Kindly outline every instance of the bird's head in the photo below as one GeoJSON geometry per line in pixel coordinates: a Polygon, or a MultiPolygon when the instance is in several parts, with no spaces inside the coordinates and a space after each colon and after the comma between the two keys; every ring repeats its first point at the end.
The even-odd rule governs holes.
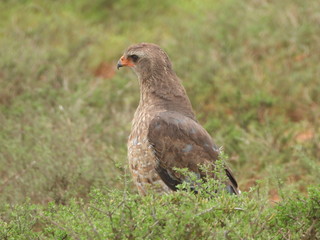
{"type": "Polygon", "coordinates": [[[123,55],[118,62],[117,69],[121,67],[127,66],[132,68],[138,76],[140,78],[144,78],[149,76],[152,74],[160,74],[161,72],[165,72],[172,71],[171,64],[167,54],[158,46],[154,44],[148,43],[140,43],[138,44],[132,45],[125,51],[123,55]]]}

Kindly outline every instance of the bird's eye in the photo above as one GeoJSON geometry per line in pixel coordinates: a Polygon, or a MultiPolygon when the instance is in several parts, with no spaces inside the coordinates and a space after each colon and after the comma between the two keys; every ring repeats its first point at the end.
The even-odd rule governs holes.
{"type": "Polygon", "coordinates": [[[136,55],[134,54],[129,57],[134,61],[132,62],[135,62],[140,58],[136,55]]]}

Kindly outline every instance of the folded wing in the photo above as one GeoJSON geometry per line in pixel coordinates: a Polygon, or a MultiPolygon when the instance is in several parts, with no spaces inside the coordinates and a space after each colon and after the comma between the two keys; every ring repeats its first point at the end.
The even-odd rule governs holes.
{"type": "MultiPolygon", "coordinates": [[[[192,119],[176,112],[171,111],[167,111],[158,114],[151,122],[148,131],[148,139],[153,148],[157,161],[157,171],[161,178],[172,190],[176,190],[176,186],[184,181],[184,176],[174,170],[174,168],[186,168],[193,172],[198,176],[202,178],[204,177],[204,173],[199,169],[199,165],[212,165],[218,159],[219,151],[218,147],[215,145],[210,136],[202,126],[192,119]]],[[[227,190],[231,193],[238,194],[238,185],[230,170],[226,167],[225,169],[228,180],[227,184],[227,190]]]]}

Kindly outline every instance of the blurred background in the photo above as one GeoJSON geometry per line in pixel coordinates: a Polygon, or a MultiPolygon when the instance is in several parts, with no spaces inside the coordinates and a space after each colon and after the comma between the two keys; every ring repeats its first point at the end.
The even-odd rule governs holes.
{"type": "MultiPolygon", "coordinates": [[[[0,202],[20,203],[29,197],[33,203],[66,203],[72,196],[86,199],[91,188],[122,189],[129,178],[127,165],[126,144],[134,112],[139,100],[139,89],[136,77],[129,69],[116,70],[116,63],[126,48],[131,44],[141,42],[152,42],[161,46],[170,56],[175,70],[185,86],[198,118],[219,146],[223,146],[242,190],[247,191],[259,181],[265,182],[271,200],[279,200],[278,189],[305,192],[306,187],[319,182],[320,170],[319,160],[320,156],[320,4],[318,0],[262,0],[170,1],[90,0],[1,0],[0,5],[0,202]]],[[[129,181],[129,191],[137,191],[129,181]]]]}

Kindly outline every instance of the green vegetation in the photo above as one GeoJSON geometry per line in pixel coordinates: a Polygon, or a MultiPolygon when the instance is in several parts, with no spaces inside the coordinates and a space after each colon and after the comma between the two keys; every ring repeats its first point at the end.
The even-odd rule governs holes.
{"type": "Polygon", "coordinates": [[[52,203],[45,207],[28,203],[12,207],[7,207],[8,212],[0,226],[4,228],[0,234],[1,239],[133,239],[277,239],[319,239],[320,217],[320,192],[318,187],[309,189],[309,196],[306,200],[301,195],[288,196],[275,207],[268,206],[267,200],[263,194],[245,193],[239,197],[222,194],[211,199],[207,199],[187,192],[179,192],[174,194],[161,196],[157,195],[150,195],[144,198],[126,191],[116,191],[108,190],[104,193],[99,190],[92,191],[90,200],[87,204],[80,200],[71,199],[67,205],[59,205],[52,203]]]}
{"type": "Polygon", "coordinates": [[[320,188],[319,184],[320,168],[320,67],[320,5],[318,0],[248,1],[227,0],[223,1],[162,1],[156,4],[152,1],[106,0],[70,0],[66,1],[20,0],[3,0],[0,4],[0,239],[278,239],[320,239],[320,188]],[[200,121],[229,156],[229,163],[239,182],[243,195],[235,198],[222,193],[213,198],[182,191],[172,195],[139,197],[128,173],[126,154],[126,140],[130,130],[130,122],[138,102],[139,92],[136,76],[127,68],[115,73],[116,62],[129,44],[143,42],[155,42],[167,51],[178,75],[182,79],[200,121]]]}

